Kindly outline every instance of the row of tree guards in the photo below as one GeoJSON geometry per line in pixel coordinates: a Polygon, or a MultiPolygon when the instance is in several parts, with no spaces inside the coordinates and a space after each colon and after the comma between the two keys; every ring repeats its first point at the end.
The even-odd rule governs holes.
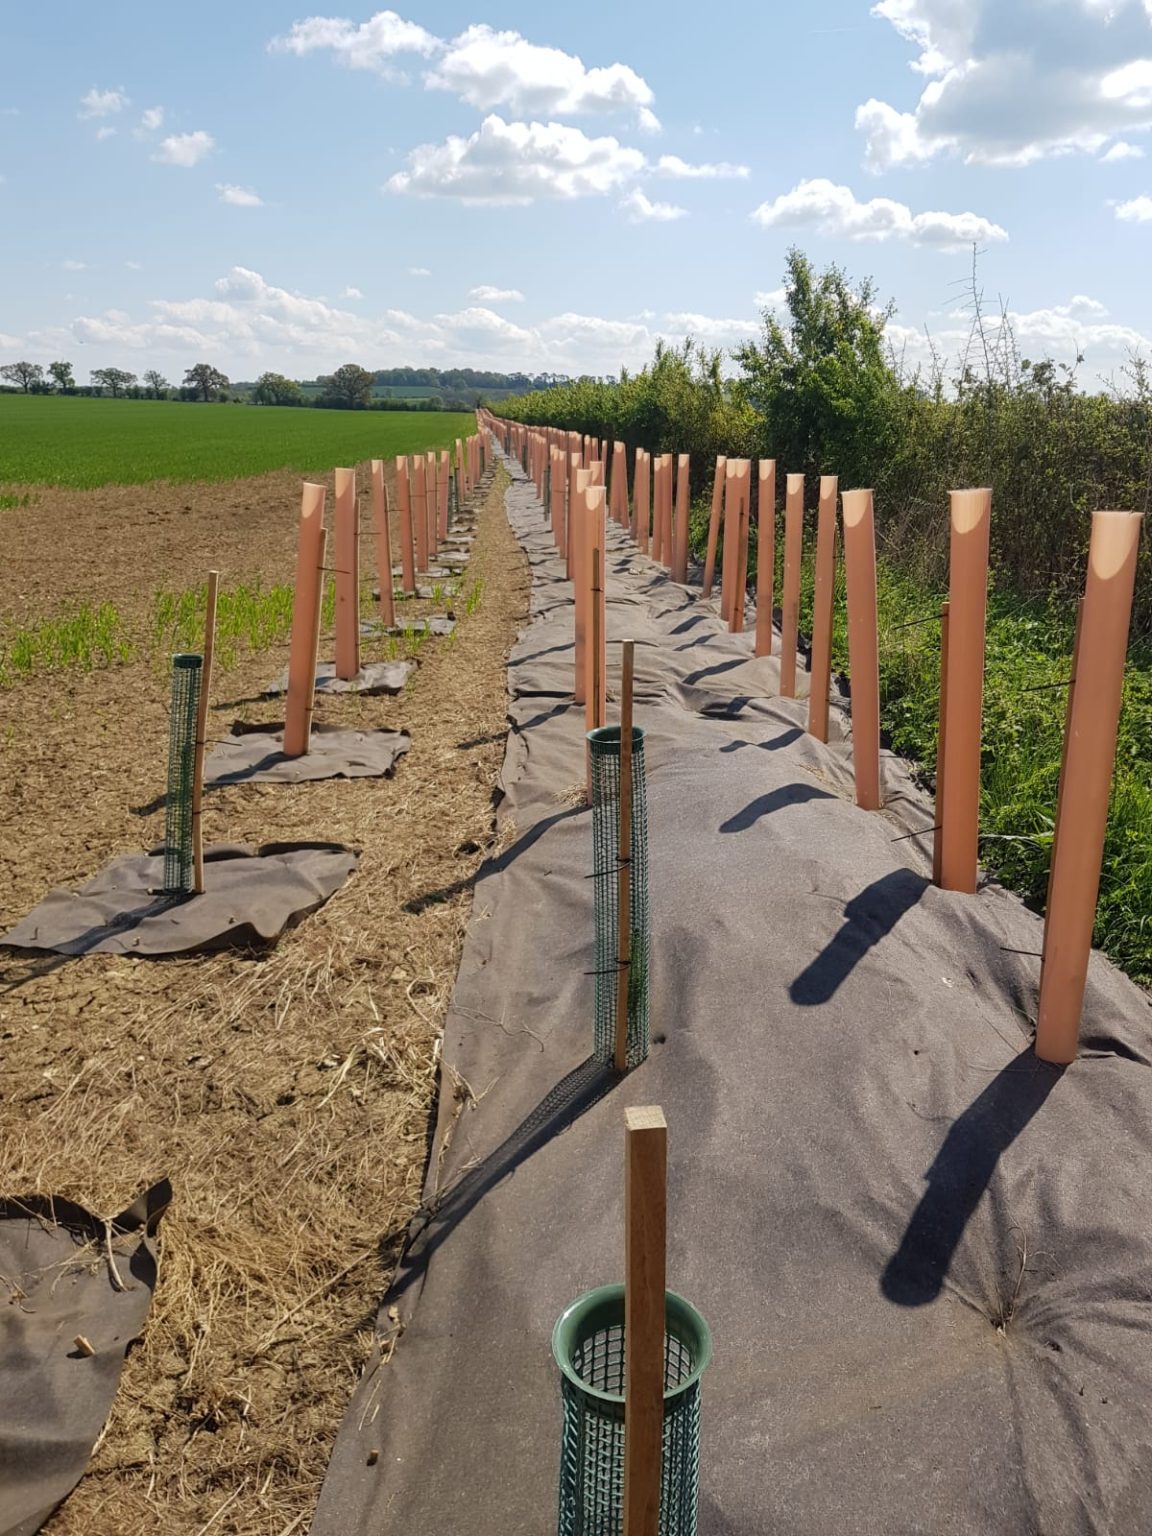
{"type": "MultiPolygon", "coordinates": [[[[1136,512],[1098,511],[1092,517],[1087,573],[1072,667],[1046,915],[1035,1049],[1038,1058],[1067,1065],[1077,1054],[1107,822],[1142,517],[1136,512]]],[[[585,703],[589,731],[604,727],[604,523],[607,515],[677,582],[688,583],[690,457],[633,450],[630,489],[626,446],[555,428],[537,429],[488,417],[486,423],[532,478],[576,591],[574,699],[585,703]]],[[[942,889],[971,895],[977,891],[985,638],[992,497],[986,488],[951,493],[949,595],[941,610],[941,699],[933,845],[933,879],[942,889]]],[[[827,742],[838,543],[842,538],[851,685],[852,752],[857,804],[869,812],[882,809],[878,625],[873,492],[863,489],[840,490],[835,475],[819,481],[808,722],[811,735],[827,742]]],[[[715,464],[701,594],[710,597],[719,570],[719,612],[731,632],[743,632],[748,609],[748,551],[754,509],[758,533],[754,655],[772,656],[777,504],[775,461],[719,458],[715,464]]],[[[801,579],[806,516],[804,476],[785,476],[779,692],[785,698],[796,697],[801,579]]]]}
{"type": "MultiPolygon", "coordinates": [[[[333,529],[334,567],[327,566],[328,535],[325,526],[326,486],[307,482],[303,486],[294,595],[283,749],[285,757],[305,757],[310,749],[325,577],[335,573],[335,677],[352,681],[360,672],[360,578],[361,510],[354,469],[335,469],[333,529]]],[[[183,653],[173,657],[164,856],[164,893],[173,896],[203,893],[204,887],[202,809],[207,717],[215,632],[219,572],[209,572],[203,655],[183,653]]],[[[487,466],[487,445],[480,432],[456,441],[454,459],[447,449],[395,460],[402,593],[417,594],[417,575],[430,570],[463,502],[472,495],[487,466]]],[[[384,460],[370,461],[370,488],[376,544],[381,620],[388,629],[395,626],[392,547],[384,460]]]]}

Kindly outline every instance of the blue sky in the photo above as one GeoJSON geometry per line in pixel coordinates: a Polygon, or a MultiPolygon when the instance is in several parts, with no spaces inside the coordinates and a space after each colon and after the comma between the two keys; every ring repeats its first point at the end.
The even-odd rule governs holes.
{"type": "Polygon", "coordinates": [[[278,0],[201,0],[195,8],[137,0],[6,2],[0,21],[0,360],[69,358],[83,381],[92,367],[158,368],[170,377],[203,359],[242,379],[269,368],[303,378],[353,359],[374,368],[408,363],[606,373],[645,362],[659,334],[732,346],[777,299],[788,245],[874,278],[898,309],[891,336],[911,360],[923,356],[925,325],[947,355],[963,347],[967,322],[956,308],[976,240],[989,306],[1007,303],[1025,356],[1086,354],[1085,385],[1117,374],[1129,348],[1152,343],[1152,0],[814,0],[786,6],[736,0],[547,7],[517,3],[320,11],[278,0]]]}

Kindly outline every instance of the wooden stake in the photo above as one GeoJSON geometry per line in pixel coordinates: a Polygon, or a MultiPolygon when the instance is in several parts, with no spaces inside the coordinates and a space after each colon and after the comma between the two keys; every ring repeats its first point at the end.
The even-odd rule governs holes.
{"type": "Polygon", "coordinates": [[[294,594],[288,682],[285,711],[284,753],[287,758],[306,755],[309,750],[324,583],[326,536],[323,525],[326,491],[323,485],[304,483],[294,594]]]}
{"type": "Polygon", "coordinates": [[[702,596],[706,599],[711,596],[714,580],[719,532],[724,492],[727,460],[726,456],[718,456],[716,460],[705,569],[702,591],[702,596]]]}
{"type": "Polygon", "coordinates": [[[1139,513],[1100,511],[1092,513],[1092,530],[1080,633],[1076,689],[1070,713],[1062,800],[1059,806],[1038,1007],[1035,1053],[1041,1060],[1066,1065],[1076,1060],[1106,832],[1142,518],[1139,513]]]}
{"type": "Polygon", "coordinates": [[[372,460],[371,465],[372,498],[376,540],[378,576],[380,593],[380,613],[383,624],[388,627],[396,625],[394,604],[388,498],[384,478],[384,461],[372,460]]]}
{"type": "Polygon", "coordinates": [[[829,726],[829,700],[835,588],[838,477],[822,476],[820,481],[812,645],[812,668],[809,704],[809,733],[819,740],[827,743],[829,726]]]}
{"type": "Polygon", "coordinates": [[[219,575],[219,571],[210,571],[208,577],[206,614],[193,764],[192,805],[191,813],[194,872],[194,892],[201,895],[204,890],[204,869],[202,813],[205,756],[207,733],[207,718],[212,677],[219,575]]]}
{"type": "Polygon", "coordinates": [[[627,1047],[631,969],[631,910],[633,747],[634,641],[627,640],[622,645],[621,718],[620,730],[617,905],[618,921],[616,1010],[615,1017],[615,1069],[622,1074],[627,1070],[627,1047]]]}
{"type": "Polygon", "coordinates": [[[940,610],[941,644],[939,715],[934,806],[933,863],[933,883],[940,887],[943,858],[944,827],[946,745],[948,713],[948,669],[950,645],[950,604],[945,600],[940,610]]]}
{"type": "Polygon", "coordinates": [[[801,576],[803,544],[804,478],[803,474],[789,474],[787,478],[785,524],[785,557],[782,602],[780,692],[782,697],[792,698],[796,697],[797,657],[801,576]]]}
{"type": "Polygon", "coordinates": [[[624,1536],[658,1536],[663,1452],[666,1279],[667,1128],[664,1114],[658,1106],[628,1108],[625,1112],[627,1151],[626,1163],[625,1380],[624,1536]]]}
{"type": "Polygon", "coordinates": [[[879,689],[876,570],[873,495],[872,490],[851,490],[842,494],[851,686],[852,746],[857,805],[866,810],[881,809],[879,689]]]}
{"type": "Polygon", "coordinates": [[[354,470],[338,468],[335,472],[335,504],[334,508],[336,588],[335,653],[335,674],[338,679],[348,680],[356,677],[360,669],[359,600],[359,513],[354,470]]]}
{"type": "Polygon", "coordinates": [[[776,460],[761,458],[758,462],[758,564],[756,594],[756,634],[754,654],[758,656],[771,656],[773,641],[775,570],[775,508],[776,460]]]}

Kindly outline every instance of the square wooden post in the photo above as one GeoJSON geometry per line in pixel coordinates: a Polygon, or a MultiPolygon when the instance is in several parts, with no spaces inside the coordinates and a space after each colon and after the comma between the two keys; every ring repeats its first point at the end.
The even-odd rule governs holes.
{"type": "Polygon", "coordinates": [[[625,1395],[624,1536],[658,1536],[663,1455],[667,1216],[667,1127],[663,1111],[655,1105],[625,1110],[626,1142],[625,1395]]]}

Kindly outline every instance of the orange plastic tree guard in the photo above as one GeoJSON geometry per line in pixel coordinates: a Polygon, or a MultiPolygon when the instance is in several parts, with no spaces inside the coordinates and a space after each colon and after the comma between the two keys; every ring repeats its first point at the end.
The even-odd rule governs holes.
{"type": "Polygon", "coordinates": [[[449,503],[450,457],[447,450],[442,450],[440,456],[440,477],[439,508],[440,524],[439,528],[440,538],[442,542],[448,537],[449,529],[449,503]]]}
{"type": "Polygon", "coordinates": [[[1080,623],[1075,693],[1070,707],[1062,787],[1058,808],[1040,990],[1035,1051],[1039,1059],[1058,1064],[1070,1064],[1076,1057],[1098,894],[1114,762],[1142,517],[1134,512],[1100,511],[1093,513],[1087,577],[1080,623]]]}
{"type": "Polygon", "coordinates": [[[592,484],[584,493],[585,557],[583,572],[587,584],[586,677],[585,683],[586,729],[593,730],[604,724],[606,707],[605,566],[606,531],[605,526],[605,488],[601,485],[592,484]]]}
{"type": "Polygon", "coordinates": [[[945,769],[948,710],[948,692],[950,633],[949,603],[945,601],[941,606],[940,615],[941,634],[940,645],[940,696],[933,824],[933,884],[941,886],[943,843],[941,832],[942,814],[946,796],[945,787],[945,769]]]}
{"type": "Polygon", "coordinates": [[[744,629],[746,605],[749,553],[751,498],[751,460],[738,460],[736,478],[738,492],[739,532],[737,555],[737,578],[730,628],[733,633],[742,633],[744,629]]]}
{"type": "Polygon", "coordinates": [[[881,809],[879,691],[876,570],[873,495],[872,490],[853,490],[842,493],[847,598],[853,756],[857,804],[868,811],[881,809]]]}
{"type": "Polygon", "coordinates": [[[662,561],[671,574],[674,562],[673,529],[674,478],[676,456],[670,453],[665,456],[665,470],[664,491],[662,507],[661,555],[662,561]]]}
{"type": "Polygon", "coordinates": [[[335,472],[334,522],[335,526],[334,557],[336,580],[335,647],[335,674],[340,679],[353,679],[360,670],[359,599],[359,514],[354,470],[338,468],[335,472]]]}
{"type": "Polygon", "coordinates": [[[564,549],[565,495],[565,465],[564,454],[559,448],[553,447],[551,451],[551,521],[554,540],[557,550],[564,549]]]}
{"type": "Polygon", "coordinates": [[[718,456],[716,461],[702,594],[703,598],[709,598],[713,589],[719,532],[724,492],[727,460],[726,456],[718,456]]]}
{"type": "Polygon", "coordinates": [[[428,544],[430,561],[434,563],[438,550],[438,480],[436,455],[434,451],[428,451],[425,456],[426,462],[425,480],[427,504],[428,530],[428,544]]]}
{"type": "Polygon", "coordinates": [[[396,458],[396,479],[399,513],[402,576],[403,590],[409,594],[416,591],[415,566],[413,544],[413,524],[410,489],[409,461],[404,455],[396,458]]]}
{"type": "Polygon", "coordinates": [[[416,554],[417,572],[427,571],[429,564],[427,502],[425,480],[425,459],[420,455],[414,455],[411,461],[411,497],[412,513],[415,530],[416,554]]]}
{"type": "Polygon", "coordinates": [[[582,468],[574,470],[569,522],[570,577],[574,590],[574,703],[585,704],[587,694],[588,650],[590,543],[588,528],[589,521],[587,493],[591,482],[591,470],[582,468]]]}
{"type": "Polygon", "coordinates": [[[575,509],[576,497],[576,477],[582,470],[581,454],[573,452],[569,457],[568,490],[568,508],[565,531],[566,579],[573,580],[573,526],[577,516],[575,509]]]}
{"type": "Polygon", "coordinates": [[[652,455],[646,450],[638,449],[636,459],[633,514],[637,540],[641,553],[648,554],[650,547],[652,455]]]}
{"type": "Polygon", "coordinates": [[[839,479],[835,476],[822,476],[820,480],[812,641],[812,666],[809,703],[809,733],[820,741],[827,742],[829,726],[829,704],[835,585],[836,551],[836,511],[839,479]]]}
{"type": "Polygon", "coordinates": [[[323,485],[305,483],[303,489],[295,583],[283,751],[286,757],[304,756],[309,749],[323,583],[325,533],[323,525],[326,491],[323,485]]]}
{"type": "Polygon", "coordinates": [[[803,547],[804,474],[788,474],[786,488],[784,571],[782,605],[780,692],[783,697],[794,698],[796,694],[797,656],[801,575],[803,547]]]}
{"type": "Polygon", "coordinates": [[[775,490],[776,460],[761,458],[758,462],[758,542],[757,546],[758,566],[756,592],[756,633],[754,654],[759,657],[772,655],[774,604],[775,547],[775,490]]]}
{"type": "Polygon", "coordinates": [[[730,622],[737,572],[740,530],[739,523],[739,494],[737,477],[738,459],[728,458],[725,467],[720,611],[722,620],[730,622]]]}
{"type": "Polygon", "coordinates": [[[680,454],[678,458],[676,497],[676,509],[673,542],[672,573],[673,580],[681,584],[686,583],[689,545],[690,497],[690,455],[680,454]]]}
{"type": "Polygon", "coordinates": [[[392,574],[392,560],[388,512],[388,501],[384,478],[384,461],[372,460],[371,465],[371,482],[374,523],[376,538],[377,563],[380,597],[380,610],[382,622],[389,627],[395,626],[395,615],[392,574]]]}
{"type": "Polygon", "coordinates": [[[951,492],[951,553],[948,638],[947,717],[945,736],[945,792],[939,799],[937,820],[941,828],[940,885],[945,889],[974,895],[977,886],[983,689],[991,502],[991,490],[977,489],[951,492]]]}
{"type": "Polygon", "coordinates": [[[652,510],[649,552],[652,559],[659,562],[661,558],[663,479],[665,455],[655,454],[652,461],[652,510]]]}
{"type": "Polygon", "coordinates": [[[462,488],[465,495],[470,493],[470,485],[462,440],[458,437],[455,441],[456,461],[461,476],[462,488]]]}

